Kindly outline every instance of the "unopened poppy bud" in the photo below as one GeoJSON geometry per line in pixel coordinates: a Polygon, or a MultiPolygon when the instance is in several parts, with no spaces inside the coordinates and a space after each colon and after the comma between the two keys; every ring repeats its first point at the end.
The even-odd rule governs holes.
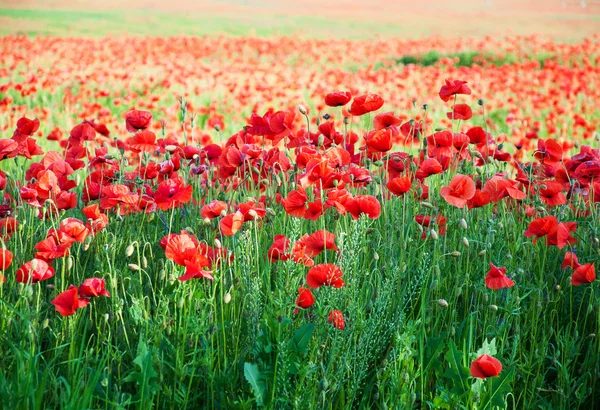
{"type": "Polygon", "coordinates": [[[174,152],[177,148],[177,146],[175,145],[166,145],[165,148],[166,151],[169,152],[174,152]]]}
{"type": "Polygon", "coordinates": [[[193,235],[195,234],[193,228],[192,228],[188,226],[183,229],[188,233],[188,234],[193,235]]]}
{"type": "Polygon", "coordinates": [[[73,259],[74,258],[70,257],[68,258],[67,259],[67,270],[71,270],[73,266],[73,259]]]}
{"type": "Polygon", "coordinates": [[[462,254],[458,251],[454,251],[450,253],[451,256],[456,257],[460,257],[461,255],[462,254]]]}
{"type": "Polygon", "coordinates": [[[108,322],[110,318],[110,317],[109,313],[105,313],[104,316],[105,323],[106,322],[108,322]]]}
{"type": "Polygon", "coordinates": [[[488,302],[489,298],[487,294],[483,294],[483,302],[486,303],[488,302]]]}
{"type": "Polygon", "coordinates": [[[215,248],[219,249],[223,248],[222,247],[221,241],[217,238],[215,238],[214,243],[215,248]]]}
{"type": "Polygon", "coordinates": [[[345,125],[348,125],[350,121],[349,117],[344,117],[344,120],[343,121],[345,125]]]}
{"type": "Polygon", "coordinates": [[[266,208],[266,213],[271,216],[273,217],[277,216],[276,215],[275,211],[271,208],[266,208]]]}
{"type": "Polygon", "coordinates": [[[250,215],[253,219],[257,219],[258,218],[258,214],[257,213],[254,209],[250,209],[252,210],[248,211],[248,215],[250,215]]]}
{"type": "Polygon", "coordinates": [[[128,264],[128,267],[133,271],[140,271],[141,269],[139,265],[131,263],[132,264],[128,264]]]}
{"type": "Polygon", "coordinates": [[[220,128],[219,124],[215,124],[214,129],[218,132],[222,131],[221,130],[221,126],[220,128]]]}
{"type": "Polygon", "coordinates": [[[150,213],[147,218],[147,222],[151,222],[153,221],[155,217],[155,213],[150,213]]]}
{"type": "Polygon", "coordinates": [[[127,246],[126,251],[126,256],[129,257],[134,253],[134,248],[131,244],[127,246]]]}
{"type": "Polygon", "coordinates": [[[422,225],[417,225],[417,229],[418,229],[420,233],[423,233],[424,229],[422,225]]]}
{"type": "Polygon", "coordinates": [[[33,287],[29,286],[27,287],[26,287],[24,292],[26,297],[27,298],[31,298],[33,295],[33,287]]]}
{"type": "Polygon", "coordinates": [[[463,218],[462,217],[459,221],[459,226],[464,230],[466,230],[468,227],[466,220],[463,218]]]}
{"type": "Polygon", "coordinates": [[[319,390],[321,391],[325,391],[327,390],[329,385],[327,379],[321,379],[319,382],[319,390]]]}
{"type": "Polygon", "coordinates": [[[266,186],[270,185],[270,181],[269,180],[265,178],[266,179],[263,179],[261,180],[261,184],[266,186]]]}
{"type": "Polygon", "coordinates": [[[210,225],[211,223],[211,219],[207,217],[203,219],[203,223],[206,225],[210,225]]]}
{"type": "Polygon", "coordinates": [[[307,115],[307,111],[305,107],[301,104],[299,104],[298,107],[299,112],[304,115],[307,115]]]}
{"type": "Polygon", "coordinates": [[[174,274],[170,274],[168,279],[171,286],[172,285],[175,283],[175,282],[177,278],[176,277],[174,274]]]}
{"type": "Polygon", "coordinates": [[[464,246],[468,248],[470,245],[470,244],[467,238],[465,237],[463,237],[462,240],[464,246]]]}
{"type": "Polygon", "coordinates": [[[424,201],[422,202],[421,203],[421,204],[423,207],[432,209],[434,208],[433,204],[432,204],[428,202],[424,201]]]}
{"type": "Polygon", "coordinates": [[[592,333],[588,335],[588,338],[595,338],[596,336],[596,334],[594,333],[592,333]]]}
{"type": "Polygon", "coordinates": [[[437,232],[433,229],[430,232],[430,236],[432,239],[437,241],[439,238],[439,236],[437,232]]]}
{"type": "Polygon", "coordinates": [[[333,183],[334,187],[337,187],[339,184],[339,180],[335,179],[334,181],[333,179],[333,183]]]}
{"type": "MultiPolygon", "coordinates": [[[[412,392],[409,397],[409,401],[411,405],[415,403],[417,397],[416,393],[412,392]]],[[[426,105],[425,106],[426,108],[426,105]]]]}
{"type": "Polygon", "coordinates": [[[160,281],[164,280],[166,276],[166,272],[165,269],[161,269],[159,272],[159,279],[160,281]]]}
{"type": "Polygon", "coordinates": [[[227,211],[226,210],[222,210],[220,214],[220,216],[225,217],[227,215],[227,211]]]}
{"type": "Polygon", "coordinates": [[[317,143],[318,146],[322,146],[324,143],[324,139],[325,139],[324,135],[319,135],[317,143]]]}
{"type": "Polygon", "coordinates": [[[48,288],[46,289],[53,290],[55,289],[55,286],[52,284],[49,284],[45,286],[48,288]]]}
{"type": "Polygon", "coordinates": [[[498,306],[496,305],[492,305],[494,304],[490,305],[489,304],[489,309],[493,311],[497,311],[498,310],[498,306]]]}
{"type": "Polygon", "coordinates": [[[561,289],[560,285],[557,284],[554,288],[555,291],[560,291],[561,289]]]}
{"type": "Polygon", "coordinates": [[[185,301],[185,298],[183,297],[182,296],[179,300],[177,305],[179,309],[182,309],[184,305],[185,301]]]}
{"type": "Polygon", "coordinates": [[[481,250],[478,254],[478,256],[484,256],[486,254],[486,250],[485,249],[481,250]]]}
{"type": "Polygon", "coordinates": [[[225,304],[229,304],[231,301],[232,297],[230,292],[227,292],[224,297],[224,300],[225,304]]]}
{"type": "Polygon", "coordinates": [[[42,324],[42,328],[45,329],[49,326],[49,319],[46,318],[43,322],[42,324]]]}
{"type": "Polygon", "coordinates": [[[596,244],[600,243],[600,239],[598,237],[594,237],[594,241],[596,244]]]}
{"type": "Polygon", "coordinates": [[[142,256],[142,261],[141,259],[142,265],[142,266],[144,269],[147,268],[148,264],[147,258],[144,256],[142,256]]]}
{"type": "Polygon", "coordinates": [[[377,261],[379,260],[379,254],[376,252],[374,252],[373,257],[374,260],[377,261]]]}
{"type": "Polygon", "coordinates": [[[374,164],[375,166],[379,167],[383,166],[383,162],[379,160],[375,161],[374,164]]]}
{"type": "Polygon", "coordinates": [[[478,99],[478,102],[477,100],[478,105],[483,106],[484,104],[484,100],[482,99],[478,99]]]}
{"type": "Polygon", "coordinates": [[[438,299],[437,302],[439,306],[443,308],[447,308],[448,306],[448,302],[444,299],[438,299]]]}

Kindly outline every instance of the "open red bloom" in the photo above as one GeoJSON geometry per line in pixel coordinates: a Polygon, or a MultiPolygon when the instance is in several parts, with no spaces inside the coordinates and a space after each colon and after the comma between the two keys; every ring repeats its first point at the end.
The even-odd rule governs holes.
{"type": "Polygon", "coordinates": [[[471,177],[465,175],[457,174],[452,179],[449,186],[445,186],[440,189],[440,194],[449,204],[458,208],[464,208],[468,201],[475,195],[476,187],[474,182],[471,177]]]}
{"type": "Polygon", "coordinates": [[[82,209],[82,213],[88,218],[88,222],[86,226],[92,234],[95,234],[106,227],[108,224],[108,215],[101,213],[98,204],[92,204],[82,209]]]}
{"type": "Polygon", "coordinates": [[[472,111],[469,105],[465,104],[455,104],[453,107],[453,111],[447,113],[448,119],[457,120],[468,120],[472,118],[472,111]]]}
{"type": "Polygon", "coordinates": [[[105,279],[95,278],[89,278],[84,280],[83,284],[79,286],[79,295],[86,298],[103,296],[110,297],[110,293],[105,289],[105,279]]]}
{"type": "Polygon", "coordinates": [[[589,263],[588,264],[582,265],[576,268],[573,273],[571,277],[571,282],[573,286],[578,286],[582,284],[591,283],[596,279],[595,268],[593,264],[589,263]]]}
{"type": "Polygon", "coordinates": [[[422,180],[426,178],[431,175],[438,174],[442,173],[444,169],[437,159],[429,158],[423,161],[420,165],[415,175],[417,179],[422,180]]]}
{"type": "Polygon", "coordinates": [[[298,290],[299,295],[296,300],[295,305],[298,307],[294,311],[295,315],[298,312],[299,308],[306,309],[312,306],[315,302],[314,296],[309,288],[299,287],[298,290]]]}
{"type": "Polygon", "coordinates": [[[332,323],[335,328],[340,330],[344,330],[345,328],[345,323],[343,315],[341,311],[339,310],[333,310],[329,312],[328,322],[332,323]]]}
{"type": "Polygon", "coordinates": [[[468,95],[472,94],[470,89],[465,81],[457,80],[445,79],[445,85],[442,86],[439,92],[440,97],[445,103],[453,96],[459,94],[468,95]]]}
{"type": "Polygon", "coordinates": [[[484,192],[478,189],[476,189],[475,193],[471,199],[467,201],[467,205],[469,209],[477,208],[482,207],[490,203],[491,199],[491,197],[489,193],[488,192],[484,192]]]}
{"type": "Polygon", "coordinates": [[[392,149],[393,145],[392,136],[392,132],[390,128],[383,128],[378,130],[373,130],[367,133],[365,137],[366,144],[370,151],[377,152],[386,152],[392,149]]]}
{"type": "Polygon", "coordinates": [[[470,372],[473,377],[484,379],[497,376],[501,373],[502,369],[502,365],[499,360],[489,355],[485,354],[480,356],[475,360],[471,364],[470,368],[470,372]]]}
{"type": "Polygon", "coordinates": [[[235,213],[227,215],[220,220],[219,224],[221,232],[224,236],[233,236],[242,226],[244,222],[244,216],[241,212],[237,211],[235,213]]]}
{"type": "Polygon", "coordinates": [[[55,270],[46,261],[39,259],[34,259],[24,264],[17,270],[16,275],[16,280],[21,283],[30,283],[34,284],[41,281],[46,280],[54,276],[55,270]]]}
{"type": "Polygon", "coordinates": [[[351,91],[339,91],[337,92],[332,92],[327,94],[325,98],[325,105],[332,107],[337,107],[346,105],[350,101],[351,97],[351,91]]]}
{"type": "Polygon", "coordinates": [[[332,264],[319,264],[310,269],[307,274],[306,281],[309,287],[314,288],[318,288],[321,286],[331,286],[337,288],[342,288],[345,284],[341,278],[343,274],[342,270],[337,266],[332,264]]]}
{"type": "Polygon", "coordinates": [[[577,242],[577,239],[572,236],[570,232],[575,232],[577,227],[576,222],[562,222],[557,225],[555,229],[550,232],[547,237],[547,246],[556,246],[561,249],[568,245],[571,245],[577,242]]]}
{"type": "Polygon", "coordinates": [[[278,260],[287,260],[292,256],[286,253],[289,248],[290,244],[290,239],[281,234],[277,234],[279,235],[275,235],[273,242],[268,251],[267,255],[271,263],[278,260]]]}
{"type": "Polygon", "coordinates": [[[514,286],[514,282],[504,274],[506,273],[506,267],[497,267],[492,263],[490,261],[490,268],[485,279],[485,283],[488,288],[495,290],[514,286]]]}
{"type": "Polygon", "coordinates": [[[567,252],[564,257],[563,264],[562,262],[561,269],[566,269],[564,268],[570,267],[575,270],[581,266],[575,253],[571,252],[567,252]]]}
{"type": "Polygon", "coordinates": [[[152,113],[147,111],[137,110],[131,110],[125,114],[126,125],[127,132],[134,133],[139,130],[144,130],[151,125],[152,117],[152,113]]]}
{"type": "Polygon", "coordinates": [[[100,208],[104,210],[111,209],[120,205],[120,212],[122,215],[130,212],[134,208],[135,208],[139,201],[139,194],[133,194],[126,185],[109,185],[102,188],[102,196],[100,200],[100,208]]]}
{"type": "Polygon", "coordinates": [[[201,209],[200,213],[203,219],[213,219],[217,217],[222,215],[223,212],[227,210],[227,204],[222,201],[214,200],[208,204],[204,205],[201,209]]]}
{"type": "Polygon", "coordinates": [[[534,157],[543,163],[553,164],[558,162],[562,160],[563,150],[562,145],[556,141],[552,139],[542,140],[544,139],[538,139],[538,150],[534,152],[534,157]]]}
{"type": "Polygon", "coordinates": [[[304,217],[306,210],[306,205],[308,198],[303,188],[298,189],[290,191],[285,199],[282,200],[282,204],[285,210],[288,215],[301,218],[304,217]]]}
{"type": "Polygon", "coordinates": [[[73,243],[70,239],[65,242],[61,242],[55,238],[57,236],[49,236],[35,245],[34,247],[37,251],[35,254],[35,258],[42,259],[46,261],[49,261],[67,256],[70,248],[73,243]]]}
{"type": "Polygon", "coordinates": [[[402,196],[411,189],[412,183],[411,179],[407,177],[399,177],[389,180],[386,186],[391,193],[397,196],[402,196]]]}
{"type": "Polygon", "coordinates": [[[171,234],[161,239],[159,245],[165,249],[165,256],[178,265],[185,266],[185,262],[193,258],[198,252],[198,240],[184,231],[179,234],[171,234]]]}
{"type": "Polygon", "coordinates": [[[13,259],[13,255],[12,252],[4,248],[0,248],[0,271],[5,271],[11,264],[13,259]]]}
{"type": "Polygon", "coordinates": [[[355,97],[353,101],[350,109],[350,113],[354,116],[360,116],[370,112],[375,111],[382,107],[384,102],[383,98],[379,95],[374,93],[367,93],[360,96],[355,97]]]}
{"type": "Polygon", "coordinates": [[[325,230],[320,230],[308,236],[304,242],[305,244],[305,251],[306,255],[312,258],[320,254],[324,250],[339,250],[335,243],[335,234],[332,233],[325,230]]]}
{"type": "Polygon", "coordinates": [[[212,272],[204,269],[204,268],[209,267],[211,264],[210,260],[204,255],[200,253],[195,253],[192,257],[188,259],[184,262],[186,269],[185,274],[177,278],[181,281],[186,281],[195,278],[205,278],[213,281],[212,272]]]}
{"type": "Polygon", "coordinates": [[[541,200],[551,207],[562,205],[566,204],[566,196],[562,193],[563,189],[563,185],[559,182],[551,180],[546,180],[548,181],[543,181],[540,185],[539,194],[541,200]]]}
{"type": "MultiPolygon", "coordinates": [[[[91,231],[84,225],[82,221],[76,218],[67,218],[62,220],[59,227],[59,232],[69,238],[71,241],[83,243],[91,231]]],[[[54,233],[52,228],[48,233],[49,236],[54,233]]]]}
{"type": "Polygon", "coordinates": [[[558,226],[558,221],[556,217],[550,215],[545,217],[536,219],[530,222],[528,229],[523,233],[527,237],[535,237],[533,243],[536,243],[537,239],[543,237],[556,230],[558,226]]]}
{"type": "Polygon", "coordinates": [[[168,179],[161,182],[158,186],[154,195],[154,201],[159,208],[163,210],[168,210],[172,208],[177,207],[190,201],[192,197],[193,187],[190,185],[186,186],[181,180],[168,179]]]}
{"type": "Polygon", "coordinates": [[[57,312],[64,316],[70,316],[74,314],[79,308],[83,308],[89,304],[89,299],[84,298],[80,298],[78,294],[78,288],[72,285],[68,289],[60,294],[51,302],[55,307],[57,312]]]}
{"type": "Polygon", "coordinates": [[[156,143],[156,136],[153,131],[148,130],[144,130],[135,134],[135,135],[127,140],[127,144],[130,150],[135,153],[139,153],[144,152],[151,153],[156,151],[159,147],[156,143]]]}
{"type": "Polygon", "coordinates": [[[353,198],[348,200],[344,205],[346,209],[346,211],[350,213],[354,219],[359,219],[362,214],[366,214],[369,218],[374,219],[379,218],[381,211],[381,206],[379,202],[375,197],[368,195],[358,195],[353,198]]]}

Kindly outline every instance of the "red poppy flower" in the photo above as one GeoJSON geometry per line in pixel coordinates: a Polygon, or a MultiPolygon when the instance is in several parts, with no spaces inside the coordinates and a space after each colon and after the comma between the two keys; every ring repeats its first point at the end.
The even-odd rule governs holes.
{"type": "Polygon", "coordinates": [[[471,199],[467,201],[467,205],[469,209],[477,208],[482,207],[490,203],[491,199],[491,197],[489,193],[488,192],[484,192],[478,189],[476,189],[475,193],[471,199]]]}
{"type": "Polygon", "coordinates": [[[299,287],[298,290],[299,295],[296,300],[295,305],[298,307],[294,309],[294,314],[298,313],[299,309],[298,308],[306,309],[310,307],[315,303],[315,299],[312,293],[309,288],[299,287]]]}
{"type": "Polygon", "coordinates": [[[120,206],[120,213],[123,215],[128,213],[136,207],[139,201],[139,194],[133,194],[126,185],[109,185],[102,188],[102,196],[100,200],[100,209],[107,210],[120,206]]]}
{"type": "Polygon", "coordinates": [[[36,244],[34,247],[38,252],[35,253],[35,258],[42,259],[46,261],[50,261],[59,258],[67,256],[70,248],[73,242],[72,241],[64,242],[58,242],[55,236],[50,236],[36,244]]]}
{"type": "Polygon", "coordinates": [[[110,297],[110,293],[105,289],[105,279],[95,278],[89,278],[84,280],[83,284],[79,286],[79,295],[86,298],[103,296],[110,297]]]}
{"type": "Polygon", "coordinates": [[[547,180],[540,183],[539,194],[541,200],[551,207],[562,205],[566,204],[566,196],[562,193],[563,189],[563,184],[556,181],[547,180]]]}
{"type": "Polygon", "coordinates": [[[222,216],[227,209],[227,204],[222,201],[214,200],[208,204],[204,205],[201,209],[200,213],[203,219],[213,219],[219,216],[222,216]]]}
{"type": "Polygon", "coordinates": [[[244,217],[242,213],[237,210],[235,213],[227,215],[220,220],[219,224],[221,232],[224,236],[233,236],[242,226],[244,222],[244,217]]]}
{"type": "Polygon", "coordinates": [[[534,153],[534,157],[543,163],[556,163],[562,160],[563,150],[562,145],[556,141],[552,139],[542,140],[544,139],[538,139],[538,149],[534,153]]]}
{"type": "Polygon", "coordinates": [[[351,99],[351,91],[339,91],[337,92],[332,92],[327,94],[325,98],[325,105],[332,107],[337,107],[346,105],[351,99]]]}
{"type": "Polygon", "coordinates": [[[517,182],[509,179],[501,175],[496,175],[488,180],[484,185],[482,191],[488,193],[492,202],[496,203],[506,197],[510,197],[516,200],[523,200],[527,195],[518,188],[517,182]]]}
{"type": "MultiPolygon", "coordinates": [[[[59,232],[69,237],[73,241],[83,243],[89,234],[89,229],[84,225],[82,221],[76,218],[67,218],[62,220],[59,226],[59,232]]],[[[52,230],[47,233],[50,235],[52,230]]]]}
{"type": "Polygon", "coordinates": [[[80,298],[78,294],[78,288],[72,285],[67,290],[61,293],[54,299],[50,302],[55,306],[57,312],[64,316],[70,316],[74,314],[77,310],[86,306],[90,303],[89,299],[84,298],[80,298]]]}
{"type": "Polygon", "coordinates": [[[496,377],[501,373],[502,369],[502,365],[500,361],[493,357],[486,354],[480,356],[475,360],[471,364],[470,368],[470,372],[473,377],[484,379],[491,377],[496,377]]]}
{"type": "Polygon", "coordinates": [[[445,103],[453,96],[459,94],[468,95],[472,94],[470,89],[465,81],[457,80],[445,79],[445,85],[442,86],[439,92],[440,97],[445,103]]]}
{"type": "Polygon", "coordinates": [[[136,110],[132,110],[127,112],[125,116],[126,124],[126,128],[128,132],[133,133],[137,132],[139,130],[144,130],[151,125],[152,117],[152,113],[147,111],[136,110]]]}
{"type": "Polygon", "coordinates": [[[420,165],[415,175],[416,179],[422,180],[426,178],[431,175],[443,173],[443,168],[441,164],[437,160],[432,158],[428,158],[423,161],[420,165]]]}
{"type": "Polygon", "coordinates": [[[32,136],[40,128],[40,122],[38,118],[31,120],[25,117],[21,117],[17,122],[17,127],[15,131],[15,135],[20,136],[32,136]]]}
{"type": "Polygon", "coordinates": [[[171,234],[163,238],[160,242],[162,248],[164,244],[165,256],[178,265],[185,266],[185,262],[193,258],[198,252],[198,241],[184,231],[180,234],[171,234]]]}
{"type": "Polygon", "coordinates": [[[588,283],[592,283],[596,279],[595,268],[593,264],[589,263],[588,264],[582,265],[576,268],[573,273],[571,277],[571,282],[573,286],[577,286],[588,283]]]}
{"type": "Polygon", "coordinates": [[[408,192],[411,189],[412,183],[411,179],[407,177],[398,177],[390,180],[386,185],[387,189],[393,194],[397,196],[401,196],[408,192]]]}
{"type": "Polygon", "coordinates": [[[161,182],[158,186],[154,195],[154,200],[157,206],[162,210],[167,210],[178,207],[190,201],[192,197],[193,187],[190,185],[186,186],[181,180],[168,179],[161,182]]]}
{"type": "Polygon", "coordinates": [[[152,131],[148,130],[144,130],[135,134],[135,135],[127,140],[127,144],[130,150],[135,153],[145,152],[150,153],[157,151],[159,147],[156,143],[156,135],[152,131]]]}
{"type": "Polygon", "coordinates": [[[465,104],[455,104],[453,107],[453,111],[447,113],[448,119],[455,120],[468,120],[472,118],[472,111],[469,105],[465,104]]]}
{"type": "Polygon", "coordinates": [[[474,182],[471,177],[457,173],[452,179],[449,186],[443,186],[440,190],[440,194],[449,204],[458,208],[464,208],[468,201],[475,195],[476,187],[474,182]]]}
{"type": "Polygon", "coordinates": [[[13,255],[12,252],[7,249],[3,248],[0,248],[0,271],[5,271],[11,264],[13,259],[13,255]]]}
{"type": "Polygon", "coordinates": [[[335,234],[332,233],[325,230],[320,230],[308,236],[304,242],[305,244],[305,252],[307,256],[313,258],[320,254],[323,250],[339,250],[335,243],[335,234]]]}
{"type": "Polygon", "coordinates": [[[303,218],[306,211],[306,205],[308,198],[303,188],[298,189],[290,191],[285,199],[283,199],[282,204],[287,214],[291,216],[303,218]]]}
{"type": "Polygon", "coordinates": [[[41,281],[48,279],[54,276],[54,269],[46,261],[39,259],[34,259],[24,264],[17,270],[16,275],[16,280],[21,283],[30,283],[34,284],[41,281]]]}
{"type": "Polygon", "coordinates": [[[314,288],[318,288],[321,286],[331,286],[337,288],[342,288],[345,284],[341,278],[343,274],[342,270],[337,266],[332,264],[319,264],[310,269],[307,274],[306,281],[309,287],[314,288]]]}
{"type": "Polygon", "coordinates": [[[495,290],[514,286],[514,282],[504,274],[506,273],[506,267],[497,267],[492,263],[490,261],[490,268],[485,279],[485,283],[488,288],[495,290]]]}
{"type": "Polygon", "coordinates": [[[360,116],[370,112],[375,111],[382,107],[384,102],[383,98],[379,95],[374,93],[367,93],[360,96],[355,97],[353,101],[350,109],[350,113],[354,116],[360,116]]]}
{"type": "Polygon", "coordinates": [[[290,244],[290,240],[283,235],[279,234],[275,236],[273,242],[267,253],[270,263],[279,260],[287,260],[292,256],[286,253],[289,248],[290,244]]]}
{"type": "Polygon", "coordinates": [[[576,269],[582,266],[579,262],[577,257],[575,253],[571,252],[567,252],[564,257],[564,260],[561,266],[561,269],[565,269],[567,267],[571,267],[572,269],[576,269]]]}
{"type": "Polygon", "coordinates": [[[365,137],[366,144],[370,151],[379,152],[386,152],[393,148],[392,131],[388,128],[383,128],[379,130],[373,130],[367,133],[365,137]]]}
{"type": "Polygon", "coordinates": [[[571,245],[577,242],[577,239],[572,236],[570,232],[575,232],[577,227],[576,222],[562,222],[557,225],[556,229],[550,232],[547,237],[547,246],[556,246],[561,249],[568,245],[571,245]]]}
{"type": "Polygon", "coordinates": [[[188,259],[184,262],[186,269],[185,274],[177,278],[181,281],[186,281],[195,278],[205,278],[213,281],[212,272],[204,269],[204,268],[210,266],[211,264],[210,260],[202,254],[196,252],[192,257],[188,259]]]}
{"type": "Polygon", "coordinates": [[[328,322],[332,323],[335,329],[344,330],[345,328],[345,323],[343,315],[341,311],[339,310],[331,310],[328,317],[328,322]]]}
{"type": "Polygon", "coordinates": [[[359,219],[362,214],[366,214],[369,218],[374,219],[379,218],[381,211],[381,206],[379,202],[375,197],[368,195],[358,195],[353,198],[348,200],[344,205],[346,210],[351,214],[354,219],[359,219]]]}
{"type": "Polygon", "coordinates": [[[108,216],[100,212],[99,204],[92,204],[82,209],[82,213],[87,217],[88,222],[86,226],[92,234],[95,234],[106,227],[108,224],[108,216]]]}
{"type": "Polygon", "coordinates": [[[530,222],[528,229],[523,233],[527,237],[535,237],[533,243],[536,243],[537,239],[545,236],[552,232],[556,231],[558,225],[558,221],[556,217],[551,215],[542,218],[538,218],[530,222]]]}

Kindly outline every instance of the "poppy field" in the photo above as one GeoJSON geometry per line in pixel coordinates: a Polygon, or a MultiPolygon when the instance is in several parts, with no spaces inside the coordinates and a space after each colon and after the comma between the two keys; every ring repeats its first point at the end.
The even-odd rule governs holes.
{"type": "Polygon", "coordinates": [[[600,265],[600,39],[596,34],[569,43],[534,35],[363,39],[320,39],[291,36],[124,37],[34,36],[11,34],[0,38],[0,397],[0,409],[160,408],[275,409],[596,409],[600,400],[600,287],[595,274],[600,265]]]}

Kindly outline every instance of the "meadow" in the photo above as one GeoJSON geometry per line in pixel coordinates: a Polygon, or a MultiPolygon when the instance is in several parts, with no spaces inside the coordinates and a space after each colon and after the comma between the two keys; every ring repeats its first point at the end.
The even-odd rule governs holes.
{"type": "MultiPolygon", "coordinates": [[[[207,0],[186,18],[159,19],[163,10],[121,14],[109,0],[105,9],[45,11],[33,0],[30,9],[1,8],[0,72],[0,409],[169,409],[192,408],[243,409],[597,409],[600,402],[600,290],[595,271],[600,260],[600,37],[592,32],[597,16],[571,7],[554,26],[536,21],[527,33],[504,33],[502,15],[483,33],[453,21],[447,28],[453,35],[419,36],[417,31],[376,23],[386,12],[375,8],[369,21],[355,20],[373,6],[342,0],[354,35],[344,35],[343,25],[324,38],[333,12],[324,6],[320,18],[300,12],[263,30],[257,21],[271,20],[269,13],[244,18],[248,4],[229,1],[234,22],[204,17],[207,26],[198,25],[193,14],[211,10],[207,0]]],[[[534,2],[522,2],[521,18],[526,19],[534,2]]],[[[559,10],[549,6],[544,18],[554,21],[559,10]]],[[[193,4],[179,0],[180,14],[193,4]]]]}

